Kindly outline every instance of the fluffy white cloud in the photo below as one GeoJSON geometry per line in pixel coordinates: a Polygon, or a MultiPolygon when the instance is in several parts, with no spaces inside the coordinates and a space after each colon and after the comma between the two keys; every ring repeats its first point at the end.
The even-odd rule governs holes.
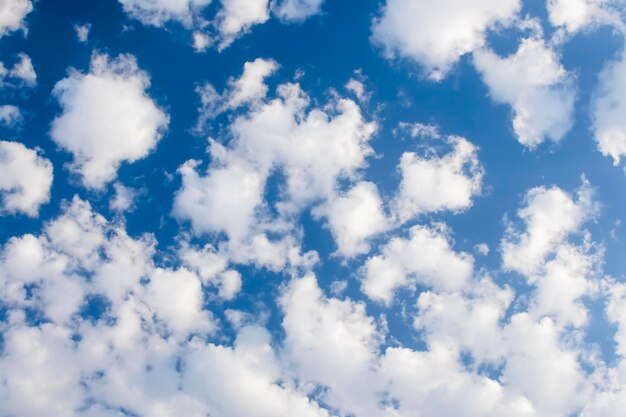
{"type": "Polygon", "coordinates": [[[619,30],[623,31],[625,27],[623,22],[624,6],[624,0],[547,0],[547,7],[549,20],[552,25],[562,28],[569,34],[600,24],[608,24],[614,26],[619,30]]]}
{"type": "Polygon", "coordinates": [[[252,26],[266,22],[270,17],[269,0],[220,0],[223,6],[218,12],[215,19],[220,38],[218,49],[223,49],[227,47],[236,39],[249,31],[252,26]]]}
{"type": "Polygon", "coordinates": [[[592,115],[594,136],[600,151],[603,155],[613,157],[614,164],[619,165],[621,159],[626,153],[626,123],[623,118],[626,113],[626,101],[623,96],[626,92],[626,53],[622,53],[621,57],[617,60],[608,64],[603,70],[599,78],[599,84],[594,94],[592,105],[592,115]]]}
{"type": "Polygon", "coordinates": [[[20,29],[25,30],[24,19],[33,9],[33,5],[31,0],[2,0],[0,3],[0,37],[20,29]]]}
{"type": "Polygon", "coordinates": [[[228,87],[221,95],[217,93],[214,87],[209,83],[199,86],[196,90],[200,98],[201,104],[200,113],[197,124],[197,129],[201,132],[209,121],[221,113],[232,110],[244,105],[253,105],[258,104],[261,99],[265,98],[268,92],[268,87],[265,83],[265,79],[274,74],[278,69],[278,65],[275,61],[267,59],[258,58],[253,61],[245,62],[243,74],[238,78],[230,77],[227,83],[228,87]]]}
{"type": "Polygon", "coordinates": [[[53,178],[53,167],[49,160],[39,156],[36,151],[32,150],[17,142],[0,141],[0,181],[0,193],[2,204],[1,211],[11,213],[20,212],[32,217],[37,216],[41,205],[47,203],[50,198],[50,190],[53,178]]]}
{"type": "Polygon", "coordinates": [[[376,416],[378,391],[382,388],[376,380],[373,367],[381,340],[381,336],[373,319],[366,314],[364,304],[324,297],[314,276],[308,275],[302,278],[292,281],[281,298],[280,303],[285,315],[283,322],[286,338],[284,345],[288,361],[294,366],[297,374],[302,380],[326,387],[321,396],[321,400],[340,410],[342,415],[376,416]]]}
{"type": "Polygon", "coordinates": [[[3,413],[10,415],[34,417],[43,416],[51,412],[58,416],[69,417],[84,403],[84,394],[79,387],[80,369],[71,365],[75,360],[70,331],[51,324],[44,324],[40,327],[14,327],[4,334],[4,352],[0,362],[0,375],[4,376],[0,385],[0,400],[3,405],[3,413]],[[32,396],[36,391],[38,400],[33,401],[32,396]]]}
{"type": "Polygon", "coordinates": [[[226,300],[230,300],[234,298],[240,290],[242,283],[241,275],[237,270],[227,269],[228,261],[224,255],[216,253],[215,249],[211,246],[207,245],[200,249],[191,246],[187,244],[183,244],[180,252],[180,256],[185,265],[196,272],[204,284],[210,284],[219,288],[218,296],[226,300]]]}
{"type": "Polygon", "coordinates": [[[524,207],[517,211],[517,215],[525,223],[525,231],[520,231],[509,224],[506,235],[501,242],[503,265],[506,269],[517,271],[527,276],[536,272],[543,264],[547,256],[572,233],[578,231],[583,222],[595,214],[597,207],[593,199],[593,192],[588,182],[584,181],[575,198],[558,187],[537,187],[530,190],[526,193],[524,207]]]}
{"type": "Polygon", "coordinates": [[[547,0],[547,6],[550,22],[556,26],[564,26],[568,30],[573,32],[579,29],[587,23],[591,17],[592,9],[597,2],[593,0],[547,0]]]}
{"type": "Polygon", "coordinates": [[[159,27],[164,25],[169,21],[177,21],[186,26],[191,26],[193,21],[204,7],[211,3],[211,0],[119,0],[123,7],[124,11],[134,18],[145,24],[159,27]]]}
{"type": "Polygon", "coordinates": [[[429,148],[425,156],[420,156],[414,152],[406,152],[402,155],[399,167],[402,176],[402,180],[397,194],[392,203],[393,211],[402,223],[423,214],[447,210],[458,212],[469,208],[472,204],[472,198],[481,191],[483,171],[477,157],[477,147],[465,139],[457,136],[449,136],[445,141],[451,149],[447,154],[439,156],[434,148],[429,148]]]}
{"type": "Polygon", "coordinates": [[[183,387],[199,399],[210,404],[212,411],[221,416],[236,417],[289,417],[293,416],[314,417],[326,417],[330,414],[315,403],[293,389],[289,384],[281,383],[281,373],[271,345],[269,333],[265,329],[255,326],[246,326],[239,331],[234,348],[196,343],[187,358],[189,367],[182,380],[183,387]]]}
{"type": "Polygon", "coordinates": [[[156,268],[150,276],[150,282],[147,287],[145,299],[152,312],[160,319],[164,321],[169,328],[176,333],[184,336],[192,332],[208,332],[213,330],[214,325],[209,314],[203,308],[203,297],[201,283],[195,274],[185,269],[173,270],[167,270],[156,268]]]}
{"type": "Polygon", "coordinates": [[[583,372],[578,362],[577,353],[565,344],[552,320],[545,318],[537,322],[533,320],[525,313],[520,313],[512,317],[510,323],[503,332],[507,353],[506,366],[503,372],[503,380],[507,381],[509,390],[524,395],[530,400],[540,416],[568,416],[577,411],[585,402],[584,381],[583,372]]]}
{"type": "Polygon", "coordinates": [[[571,128],[576,93],[572,83],[572,78],[560,63],[557,54],[545,44],[543,40],[532,37],[522,40],[516,54],[503,58],[488,49],[480,49],[474,53],[474,64],[485,82],[494,101],[510,105],[514,111],[513,128],[519,142],[532,150],[546,140],[559,142],[571,128]]]}
{"type": "Polygon", "coordinates": [[[416,329],[423,331],[428,345],[446,347],[453,350],[459,349],[471,353],[478,362],[497,363],[501,358],[502,353],[501,348],[502,338],[500,325],[515,295],[511,289],[498,287],[489,278],[484,278],[470,286],[466,292],[441,293],[429,291],[420,294],[417,301],[418,312],[413,323],[416,329]],[[472,323],[471,327],[465,324],[472,323]]]}
{"type": "Polygon", "coordinates": [[[537,289],[531,304],[531,313],[539,317],[550,316],[557,326],[565,326],[582,327],[588,323],[588,314],[586,306],[582,303],[582,297],[589,295],[595,288],[594,282],[590,280],[593,274],[593,270],[599,261],[598,255],[590,252],[589,242],[581,247],[565,244],[559,246],[553,258],[544,264],[541,272],[529,277],[529,282],[536,285],[537,289]],[[560,300],[556,304],[554,300],[560,300]]]}
{"type": "Polygon", "coordinates": [[[133,162],[146,156],[154,149],[167,127],[169,118],[145,92],[150,85],[148,74],[138,68],[135,58],[131,55],[121,55],[113,60],[106,55],[95,54],[92,58],[90,72],[86,74],[71,69],[69,76],[56,84],[53,94],[60,104],[63,111],[52,123],[51,134],[53,140],[62,148],[73,154],[74,159],[70,165],[71,171],[80,175],[84,186],[94,189],[100,189],[116,177],[119,165],[123,162],[133,162]]]}
{"type": "Polygon", "coordinates": [[[290,22],[300,22],[314,15],[321,13],[321,10],[324,0],[278,0],[274,6],[274,13],[282,20],[290,22]]]}
{"type": "Polygon", "coordinates": [[[426,0],[387,0],[382,9],[382,15],[375,19],[372,26],[372,39],[374,43],[382,46],[387,58],[402,57],[410,59],[420,64],[429,78],[436,80],[442,79],[461,56],[484,45],[486,31],[512,21],[521,7],[519,0],[504,0],[496,2],[481,0],[470,3],[463,0],[446,0],[434,2],[426,0]]]}
{"type": "Polygon", "coordinates": [[[373,236],[388,229],[391,223],[384,213],[382,201],[375,184],[368,182],[360,182],[343,194],[333,198],[326,204],[317,208],[314,212],[317,216],[323,216],[327,218],[328,227],[332,233],[337,244],[337,252],[344,256],[349,257],[368,252],[370,248],[367,240],[373,236]]]}
{"type": "Polygon", "coordinates": [[[393,301],[395,290],[406,286],[413,287],[420,285],[432,288],[441,291],[461,289],[471,277],[473,272],[473,258],[467,253],[455,253],[451,247],[450,232],[445,225],[439,224],[431,227],[421,226],[415,226],[410,229],[408,239],[394,237],[380,249],[380,253],[369,258],[363,268],[363,279],[362,288],[370,299],[383,302],[388,305],[393,301]]]}

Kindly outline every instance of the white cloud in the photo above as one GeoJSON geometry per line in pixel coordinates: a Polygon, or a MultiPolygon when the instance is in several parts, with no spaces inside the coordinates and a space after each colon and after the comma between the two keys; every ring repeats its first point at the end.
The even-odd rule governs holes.
{"type": "Polygon", "coordinates": [[[215,18],[218,31],[220,35],[220,41],[218,49],[221,50],[227,47],[236,39],[249,31],[252,26],[266,22],[270,17],[269,0],[220,0],[223,6],[218,12],[215,18]]]}
{"type": "Polygon", "coordinates": [[[124,11],[132,17],[147,25],[160,27],[171,21],[177,21],[188,27],[191,26],[195,18],[197,18],[202,9],[211,3],[211,0],[119,0],[123,7],[124,11]]]}
{"type": "Polygon", "coordinates": [[[367,91],[365,86],[363,82],[354,78],[351,78],[346,85],[346,89],[354,94],[360,102],[366,102],[370,99],[370,95],[367,91]]]}
{"type": "Polygon", "coordinates": [[[619,165],[621,159],[626,153],[626,123],[623,118],[626,113],[626,101],[623,96],[626,92],[626,53],[623,52],[620,58],[608,64],[601,73],[599,79],[599,84],[594,94],[592,102],[592,115],[594,136],[600,151],[603,155],[613,157],[614,164],[619,165]]]}
{"type": "Polygon", "coordinates": [[[115,195],[109,200],[109,209],[120,212],[131,211],[134,209],[135,200],[137,196],[138,192],[137,191],[118,182],[114,184],[115,195]]]}
{"type": "Polygon", "coordinates": [[[50,198],[50,190],[53,178],[53,167],[49,160],[39,156],[36,151],[32,150],[17,142],[0,141],[0,179],[0,194],[2,202],[1,211],[8,213],[20,212],[32,217],[38,216],[40,206],[48,202],[50,198]]]}
{"type": "Polygon", "coordinates": [[[539,416],[569,416],[576,412],[585,403],[584,378],[578,360],[576,351],[570,349],[562,341],[557,328],[548,317],[537,322],[523,312],[512,317],[509,325],[503,331],[506,349],[506,366],[501,377],[506,383],[509,391],[526,396],[539,416]]]}
{"type": "Polygon", "coordinates": [[[77,24],[74,25],[74,29],[79,42],[84,43],[88,42],[89,35],[91,28],[91,24],[87,23],[81,25],[77,24]]]}
{"type": "Polygon", "coordinates": [[[567,30],[572,32],[576,31],[589,22],[595,3],[600,3],[593,0],[547,0],[547,6],[550,22],[555,26],[565,26],[567,30]]]}
{"type": "Polygon", "coordinates": [[[208,172],[206,176],[200,176],[195,169],[195,163],[188,162],[179,168],[179,172],[182,176],[183,180],[182,188],[177,193],[174,205],[174,213],[180,218],[190,220],[192,227],[197,233],[216,232],[224,232],[233,240],[244,239],[255,224],[255,210],[262,202],[262,193],[265,179],[245,162],[234,161],[223,167],[215,167],[208,172]]]}
{"type": "Polygon", "coordinates": [[[214,41],[206,34],[199,31],[195,31],[192,35],[192,39],[193,41],[192,45],[196,52],[200,53],[205,51],[214,41]]]}
{"type": "Polygon", "coordinates": [[[203,297],[201,283],[195,274],[185,269],[169,270],[157,268],[150,274],[150,282],[147,287],[145,299],[152,312],[156,314],[159,319],[163,320],[172,331],[179,335],[185,336],[192,332],[202,332],[209,333],[213,331],[215,325],[207,311],[203,309],[203,297]]]}
{"type": "Polygon", "coordinates": [[[272,75],[278,70],[279,66],[274,60],[258,58],[253,61],[245,63],[242,75],[238,78],[231,77],[227,82],[228,88],[220,95],[210,83],[206,83],[196,88],[196,91],[200,97],[201,104],[200,113],[197,124],[197,130],[202,131],[206,124],[216,116],[226,111],[235,109],[244,105],[255,105],[265,98],[268,92],[268,87],[265,83],[265,79],[272,75]]]}
{"type": "Polygon", "coordinates": [[[402,155],[399,167],[402,177],[398,192],[391,204],[394,212],[400,221],[404,222],[423,214],[447,210],[459,212],[471,207],[473,197],[481,192],[483,171],[477,156],[477,147],[465,139],[457,136],[449,136],[445,141],[452,150],[441,156],[437,156],[437,151],[433,148],[428,149],[425,156],[420,156],[414,152],[406,152],[402,155]]]}
{"type": "Polygon", "coordinates": [[[16,78],[22,81],[26,87],[34,87],[37,83],[37,76],[32,64],[32,62],[29,56],[23,53],[18,54],[19,60],[13,67],[9,73],[9,76],[16,78]]]}
{"type": "Polygon", "coordinates": [[[105,55],[96,54],[92,57],[90,71],[87,75],[72,69],[68,77],[58,82],[53,91],[63,110],[62,114],[55,118],[52,124],[51,137],[62,148],[72,153],[74,158],[70,166],[71,171],[79,174],[84,186],[94,189],[101,189],[116,177],[118,168],[122,162],[132,162],[144,158],[154,149],[167,127],[169,118],[145,92],[150,85],[148,74],[138,68],[135,58],[131,55],[124,55],[111,59],[105,55]]]}
{"type": "Polygon", "coordinates": [[[425,332],[425,339],[429,346],[437,346],[446,347],[453,350],[460,349],[471,353],[478,362],[496,363],[501,359],[502,349],[501,323],[515,295],[511,289],[498,287],[488,277],[476,282],[465,292],[440,293],[431,291],[424,292],[419,295],[417,302],[418,312],[414,320],[414,327],[425,332]]]}
{"type": "Polygon", "coordinates": [[[494,2],[487,0],[480,0],[469,3],[464,0],[446,0],[435,2],[424,0],[387,0],[382,9],[382,15],[374,19],[372,26],[372,41],[383,47],[387,58],[404,57],[419,63],[428,77],[435,80],[440,80],[448,73],[456,61],[463,55],[484,45],[486,31],[511,22],[521,7],[519,0],[505,0],[494,2]]]}
{"type": "Polygon", "coordinates": [[[362,288],[366,295],[373,300],[383,302],[388,305],[392,303],[395,291],[403,287],[414,287],[418,284],[441,291],[461,289],[466,284],[473,274],[473,257],[465,252],[457,253],[453,251],[450,233],[445,225],[438,224],[431,227],[421,226],[415,226],[410,229],[408,239],[394,237],[380,249],[380,253],[369,258],[364,266],[362,288]]]}
{"type": "Polygon", "coordinates": [[[10,33],[21,29],[25,31],[26,29],[24,22],[24,18],[34,9],[31,0],[4,0],[0,2],[0,37],[4,36],[10,33]]]}
{"type": "Polygon", "coordinates": [[[198,343],[192,344],[187,360],[189,365],[182,379],[183,390],[190,392],[201,401],[209,404],[212,412],[220,416],[237,417],[328,417],[328,413],[304,395],[295,391],[288,383],[281,382],[281,375],[277,360],[270,344],[270,335],[265,329],[255,326],[246,326],[239,331],[234,348],[198,343]]]}
{"type": "Polygon", "coordinates": [[[283,326],[286,336],[284,347],[287,359],[295,367],[296,375],[305,381],[326,387],[322,392],[321,398],[324,402],[341,411],[341,415],[376,415],[377,401],[377,392],[382,388],[375,379],[372,364],[375,360],[381,340],[381,336],[373,319],[366,314],[364,304],[324,297],[313,274],[291,282],[279,301],[284,314],[283,326]]]}
{"type": "Polygon", "coordinates": [[[608,24],[613,26],[623,33],[626,28],[623,22],[624,6],[623,0],[547,0],[547,10],[550,23],[554,26],[565,29],[567,34],[573,34],[580,30],[584,30],[599,24],[608,24]]]}
{"type": "Polygon", "coordinates": [[[241,77],[237,79],[232,79],[228,82],[231,89],[229,93],[227,101],[227,107],[233,109],[247,103],[258,101],[266,96],[268,91],[268,87],[265,83],[265,79],[275,73],[278,69],[278,65],[275,61],[257,58],[255,61],[245,63],[243,73],[241,77]]]}
{"type": "Polygon", "coordinates": [[[490,251],[490,248],[486,243],[482,242],[484,243],[480,243],[474,246],[474,251],[479,254],[483,256],[484,256],[488,255],[490,251]]]}
{"type": "Polygon", "coordinates": [[[10,128],[15,127],[21,123],[22,119],[22,115],[20,109],[16,106],[6,104],[8,105],[0,105],[0,125],[10,128]]]}
{"type": "Polygon", "coordinates": [[[524,206],[516,214],[525,223],[525,231],[519,231],[512,225],[508,225],[505,237],[500,241],[504,267],[509,270],[513,270],[528,276],[536,272],[543,265],[546,258],[552,252],[571,234],[578,231],[584,221],[596,214],[597,206],[593,199],[593,190],[585,179],[575,198],[563,190],[557,187],[536,187],[527,192],[524,201],[524,206]]]}
{"type": "Polygon", "coordinates": [[[210,284],[217,287],[219,297],[226,300],[231,300],[241,291],[242,281],[241,275],[238,271],[231,269],[227,269],[228,261],[225,255],[217,253],[212,246],[207,245],[200,249],[191,246],[185,242],[182,247],[179,255],[186,266],[197,273],[204,285],[210,284]]]}
{"type": "Polygon", "coordinates": [[[494,101],[510,105],[514,111],[513,128],[519,142],[532,150],[547,139],[558,143],[572,127],[576,93],[571,75],[560,64],[558,55],[539,38],[527,38],[522,40],[516,53],[504,58],[500,57],[489,49],[482,49],[474,52],[474,64],[485,82],[494,101]]]}
{"type": "Polygon", "coordinates": [[[289,22],[300,22],[305,20],[310,17],[321,13],[321,10],[324,0],[279,0],[274,3],[273,11],[281,20],[289,22]]]}
{"type": "Polygon", "coordinates": [[[0,87],[4,87],[6,85],[16,88],[34,88],[37,84],[37,76],[29,56],[23,53],[18,53],[18,60],[9,71],[1,61],[0,63],[0,87]],[[12,79],[12,81],[6,81],[6,77],[12,79]]]}
{"type": "Polygon", "coordinates": [[[44,324],[40,327],[15,326],[3,334],[4,344],[4,353],[0,361],[0,375],[4,376],[0,385],[0,401],[3,405],[3,414],[33,417],[44,416],[50,412],[59,417],[71,417],[82,404],[85,398],[79,384],[80,368],[72,365],[75,359],[71,346],[70,330],[50,324],[44,324]],[[33,401],[33,392],[37,392],[37,400],[33,401]]]}
{"type": "Polygon", "coordinates": [[[537,289],[530,308],[531,313],[539,317],[550,316],[557,326],[571,326],[579,328],[588,324],[588,314],[587,309],[583,303],[582,297],[590,295],[594,289],[594,283],[590,280],[594,269],[600,259],[598,255],[590,252],[589,242],[581,247],[565,244],[559,246],[553,258],[544,265],[541,272],[528,278],[529,282],[535,284],[537,289]],[[553,302],[558,299],[558,303],[553,302]]]}
{"type": "Polygon", "coordinates": [[[325,216],[327,220],[327,225],[337,243],[337,252],[344,256],[349,257],[368,252],[370,247],[366,240],[388,229],[391,224],[385,214],[382,201],[375,184],[368,182],[359,182],[346,192],[330,199],[328,203],[315,209],[314,214],[318,216],[325,216]]]}

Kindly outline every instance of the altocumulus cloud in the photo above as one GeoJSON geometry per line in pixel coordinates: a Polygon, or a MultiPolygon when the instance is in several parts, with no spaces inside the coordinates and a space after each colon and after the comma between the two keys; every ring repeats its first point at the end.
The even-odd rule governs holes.
{"type": "Polygon", "coordinates": [[[626,152],[624,52],[621,42],[610,56],[574,53],[586,36],[622,41],[625,6],[623,0],[474,1],[379,0],[371,3],[303,0],[112,0],[52,14],[46,1],[0,0],[0,41],[9,46],[0,66],[0,193],[0,417],[208,417],[621,417],[626,403],[626,285],[622,268],[623,171],[615,167],[626,152]],[[61,42],[53,55],[40,39],[53,27],[77,48],[61,42]],[[361,41],[346,47],[340,41],[348,33],[361,41]],[[84,71],[73,60],[91,63],[84,71]]]}

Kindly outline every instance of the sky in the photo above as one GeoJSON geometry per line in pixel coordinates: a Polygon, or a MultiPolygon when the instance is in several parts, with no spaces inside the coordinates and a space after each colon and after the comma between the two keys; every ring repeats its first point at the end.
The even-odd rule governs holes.
{"type": "Polygon", "coordinates": [[[626,406],[626,224],[626,170],[626,0],[0,0],[0,417],[505,417],[621,417],[626,406]]]}

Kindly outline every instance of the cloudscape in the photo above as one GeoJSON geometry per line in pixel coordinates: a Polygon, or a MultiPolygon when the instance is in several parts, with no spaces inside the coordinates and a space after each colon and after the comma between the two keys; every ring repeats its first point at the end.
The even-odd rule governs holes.
{"type": "Polygon", "coordinates": [[[626,410],[626,0],[0,0],[0,417],[624,417],[626,410]]]}

